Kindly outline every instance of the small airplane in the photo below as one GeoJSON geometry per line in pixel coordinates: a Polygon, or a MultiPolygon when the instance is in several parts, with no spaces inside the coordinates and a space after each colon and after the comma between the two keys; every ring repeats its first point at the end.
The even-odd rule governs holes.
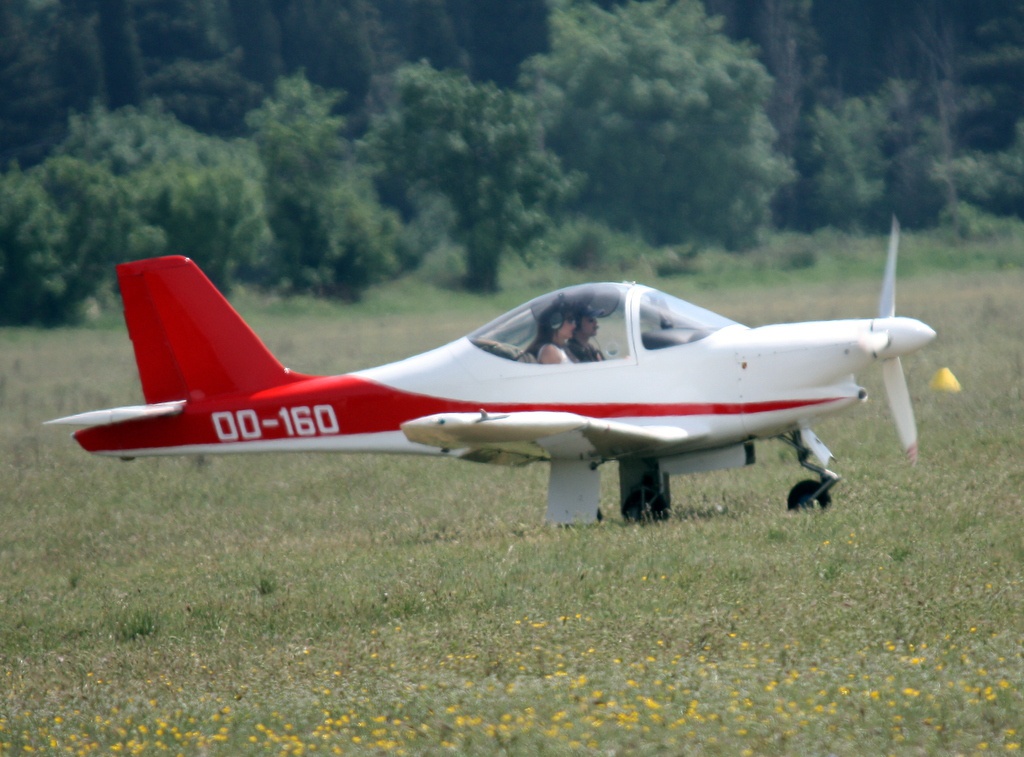
{"type": "Polygon", "coordinates": [[[590,523],[601,518],[599,465],[618,462],[621,515],[628,521],[663,521],[670,512],[670,476],[754,464],[756,440],[777,438],[793,447],[799,464],[817,475],[792,487],[787,502],[789,509],[827,507],[839,476],[827,468],[833,455],[811,430],[813,422],[868,399],[853,375],[879,360],[900,442],[912,463],[917,457],[917,430],[900,358],[931,343],[936,332],[916,319],[895,316],[895,273],[899,228],[894,218],[878,317],[750,327],[655,289],[632,283],[597,283],[572,286],[537,297],[454,342],[398,362],[337,376],[309,376],[284,368],[191,259],[174,255],[116,266],[128,332],[133,344],[145,404],[82,413],[47,422],[83,426],[72,435],[87,452],[126,459],[158,455],[320,451],[436,455],[481,463],[519,465],[545,460],[550,466],[546,519],[555,524],[590,523]],[[569,341],[583,339],[578,357],[571,357],[569,341]]]}

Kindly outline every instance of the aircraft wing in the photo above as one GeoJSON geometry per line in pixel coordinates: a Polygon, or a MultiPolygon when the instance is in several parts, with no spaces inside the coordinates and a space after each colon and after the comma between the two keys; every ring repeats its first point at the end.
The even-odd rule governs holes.
{"type": "Polygon", "coordinates": [[[694,445],[705,435],[674,426],[645,426],[557,411],[531,411],[492,415],[481,409],[480,413],[444,413],[422,417],[402,424],[402,429],[408,440],[444,449],[465,450],[461,457],[470,461],[504,464],[519,464],[555,458],[566,459],[615,459],[632,456],[658,456],[676,453],[694,445]]]}

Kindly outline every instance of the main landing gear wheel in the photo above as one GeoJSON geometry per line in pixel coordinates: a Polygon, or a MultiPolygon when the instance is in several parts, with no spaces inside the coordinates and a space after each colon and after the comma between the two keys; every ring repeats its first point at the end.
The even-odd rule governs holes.
{"type": "Polygon", "coordinates": [[[822,482],[811,480],[803,480],[796,484],[791,490],[788,496],[788,510],[813,509],[816,502],[823,510],[831,504],[831,496],[827,490],[821,491],[823,487],[822,482]]]}
{"type": "Polygon", "coordinates": [[[666,497],[654,488],[642,485],[633,489],[623,502],[621,510],[624,520],[631,522],[644,522],[663,521],[668,519],[670,511],[670,505],[666,497]]]}

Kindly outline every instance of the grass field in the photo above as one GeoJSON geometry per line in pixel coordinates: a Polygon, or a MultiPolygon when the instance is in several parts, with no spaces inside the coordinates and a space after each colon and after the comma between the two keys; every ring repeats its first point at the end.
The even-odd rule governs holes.
{"type": "MultiPolygon", "coordinates": [[[[129,340],[114,324],[60,331],[2,330],[0,336],[0,753],[363,754],[981,754],[1019,751],[1024,741],[1024,457],[1024,273],[1019,267],[927,273],[910,247],[911,277],[900,280],[897,312],[923,319],[940,333],[935,343],[905,362],[921,433],[921,462],[913,469],[902,460],[876,371],[860,377],[874,400],[815,429],[840,458],[834,468],[844,476],[829,511],[788,515],[784,495],[803,474],[785,445],[763,442],[755,468],[675,479],[673,518],[655,527],[627,526],[615,515],[598,526],[566,529],[543,525],[546,468],[506,469],[436,460],[350,456],[266,456],[120,462],[89,457],[45,418],[139,401],[129,340]],[[961,395],[931,393],[927,380],[946,365],[965,387],[961,395]]],[[[409,306],[386,306],[397,290],[351,310],[243,300],[243,311],[285,363],[299,370],[334,373],[397,358],[453,339],[514,303],[460,298],[440,319],[409,306]]],[[[842,268],[825,264],[818,278],[754,286],[754,276],[688,293],[687,278],[663,282],[667,288],[746,323],[873,315],[880,277],[839,283],[842,268]]],[[[617,514],[615,471],[607,465],[602,510],[617,514]]]]}

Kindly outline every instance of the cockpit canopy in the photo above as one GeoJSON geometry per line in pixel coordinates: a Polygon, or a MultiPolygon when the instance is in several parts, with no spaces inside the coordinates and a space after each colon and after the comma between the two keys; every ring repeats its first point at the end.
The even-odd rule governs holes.
{"type": "Polygon", "coordinates": [[[645,350],[658,350],[694,342],[724,327],[736,323],[729,319],[662,292],[630,284],[596,283],[568,287],[538,297],[499,317],[467,336],[474,345],[497,356],[522,362],[536,362],[538,335],[557,328],[565,318],[597,317],[599,323],[598,334],[590,338],[589,343],[597,349],[601,360],[615,360],[629,357],[633,318],[638,317],[640,342],[645,350]],[[631,306],[630,292],[634,290],[639,293],[639,306],[631,306]]]}
{"type": "Polygon", "coordinates": [[[704,338],[718,330],[736,323],[730,319],[675,297],[653,289],[646,289],[641,296],[639,308],[640,333],[642,344],[647,350],[655,350],[694,342],[704,338]]]}

